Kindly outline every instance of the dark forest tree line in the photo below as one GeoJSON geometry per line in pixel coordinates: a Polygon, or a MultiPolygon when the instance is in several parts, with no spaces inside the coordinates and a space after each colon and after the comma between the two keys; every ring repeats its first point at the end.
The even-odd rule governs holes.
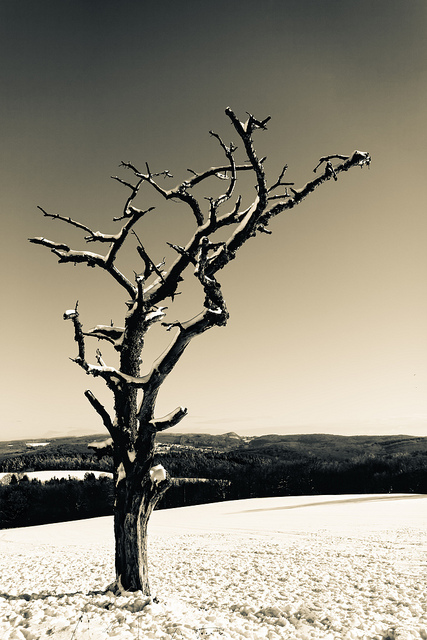
{"type": "MultiPolygon", "coordinates": [[[[167,465],[173,475],[184,480],[173,482],[169,490],[158,504],[156,508],[170,508],[217,501],[249,498],[294,495],[324,495],[370,493],[427,493],[426,455],[392,454],[388,456],[362,455],[346,460],[324,460],[314,457],[302,457],[293,459],[233,452],[172,452],[155,457],[155,462],[167,465]],[[211,479],[213,482],[199,482],[200,478],[211,479]],[[195,478],[196,482],[187,482],[187,478],[195,478]]],[[[114,493],[113,481],[107,477],[97,479],[89,473],[85,481],[75,480],[52,480],[44,484],[39,481],[13,478],[9,485],[0,485],[0,527],[11,527],[107,515],[113,513],[114,493]]]]}

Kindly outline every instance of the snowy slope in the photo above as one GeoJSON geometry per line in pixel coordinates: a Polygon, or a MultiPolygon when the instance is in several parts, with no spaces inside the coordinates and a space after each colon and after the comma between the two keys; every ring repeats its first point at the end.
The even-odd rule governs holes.
{"type": "Polygon", "coordinates": [[[427,496],[311,496],[245,500],[158,511],[153,514],[150,530],[151,582],[156,601],[149,602],[138,593],[117,597],[101,591],[114,577],[112,517],[0,531],[0,640],[36,640],[48,637],[57,640],[88,640],[162,638],[248,638],[259,640],[264,638],[349,640],[359,638],[368,640],[427,639],[426,589],[427,585],[427,496]]]}
{"type": "Polygon", "coordinates": [[[37,479],[42,482],[46,482],[52,479],[76,479],[83,480],[88,473],[92,474],[97,478],[104,476],[110,477],[112,478],[113,474],[107,472],[87,470],[41,470],[43,471],[25,472],[0,472],[0,481],[7,477],[14,475],[18,477],[27,476],[29,480],[37,479]]]}

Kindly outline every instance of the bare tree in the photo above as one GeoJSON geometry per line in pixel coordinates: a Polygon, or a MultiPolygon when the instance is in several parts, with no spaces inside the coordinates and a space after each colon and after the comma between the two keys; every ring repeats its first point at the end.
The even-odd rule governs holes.
{"type": "Polygon", "coordinates": [[[349,157],[337,154],[322,157],[314,171],[323,165],[323,172],[298,190],[284,180],[286,165],[273,184],[268,185],[264,169],[265,158],[258,158],[253,143],[253,132],[265,129],[270,117],[260,121],[250,114],[242,123],[229,107],[225,112],[244,149],[244,158],[239,164],[235,158],[237,146],[225,143],[219,135],[211,131],[225,157],[223,163],[200,173],[189,170],[190,177],[171,190],[164,189],[159,183],[159,176],[171,177],[169,172],[153,173],[147,164],[143,173],[130,163],[122,161],[121,166],[133,175],[131,181],[113,177],[129,191],[122,215],[114,219],[121,222],[121,229],[115,234],[100,233],[68,217],[48,213],[39,207],[45,216],[62,221],[84,231],[87,242],[109,245],[105,254],[70,249],[67,244],[54,242],[43,237],[31,238],[31,242],[47,247],[58,257],[60,263],[80,263],[103,269],[126,291],[129,300],[123,326],[98,325],[87,331],[83,330],[77,305],[64,313],[64,319],[72,321],[79,354],[73,359],[88,375],[102,378],[114,397],[113,417],[89,389],[84,393],[110,433],[114,464],[115,500],[114,515],[117,589],[149,591],[147,571],[147,525],[151,512],[171,483],[168,473],[160,466],[153,467],[155,439],[157,433],[178,424],[188,412],[181,406],[162,418],[155,416],[156,401],[160,387],[179,360],[192,339],[213,327],[224,326],[229,316],[217,275],[236,255],[237,251],[251,238],[260,233],[271,233],[267,226],[273,217],[296,206],[320,185],[352,167],[362,167],[371,163],[367,152],[354,151],[349,157]],[[166,201],[179,201],[187,205],[194,220],[194,231],[185,246],[167,242],[176,255],[172,265],[156,264],[135,232],[133,227],[153,208],[139,209],[134,204],[142,184],[147,184],[166,201]],[[201,312],[190,320],[165,322],[167,300],[175,297],[187,268],[193,273],[200,285],[204,300],[201,312]],[[175,333],[171,342],[146,375],[140,374],[141,356],[147,331],[158,321],[164,329],[175,333]],[[117,267],[116,260],[131,232],[136,235],[138,252],[143,262],[143,271],[130,280],[117,267]],[[111,343],[118,353],[119,367],[108,366],[97,349],[96,364],[87,362],[86,340],[90,336],[111,343]],[[247,206],[242,207],[242,197],[234,197],[238,176],[243,172],[252,176],[257,197],[247,206]],[[195,188],[212,178],[223,181],[225,191],[215,197],[204,198],[196,197],[195,188]],[[226,241],[213,242],[216,231],[229,227],[226,241]]]}

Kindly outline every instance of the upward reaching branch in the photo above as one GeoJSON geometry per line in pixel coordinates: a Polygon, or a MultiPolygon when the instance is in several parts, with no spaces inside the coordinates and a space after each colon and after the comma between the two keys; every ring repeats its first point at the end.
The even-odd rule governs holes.
{"type": "Polygon", "coordinates": [[[217,133],[211,132],[225,156],[225,161],[199,173],[189,169],[190,177],[171,189],[164,188],[158,180],[172,178],[170,171],[152,172],[146,163],[146,173],[141,173],[133,163],[123,162],[120,166],[133,174],[131,181],[112,176],[127,192],[124,207],[115,221],[121,223],[120,230],[114,234],[96,231],[70,217],[49,213],[38,207],[45,217],[63,222],[86,233],[84,241],[109,245],[105,254],[73,249],[68,244],[56,242],[43,237],[32,238],[31,242],[46,247],[63,263],[80,263],[103,270],[125,289],[127,310],[120,324],[98,324],[84,332],[77,306],[65,312],[64,318],[73,322],[78,354],[73,360],[90,376],[101,378],[113,394],[114,417],[90,390],[85,390],[85,396],[111,435],[115,486],[116,587],[149,592],[147,576],[146,540],[147,522],[152,510],[171,482],[165,469],[154,469],[154,442],[156,433],[179,424],[188,411],[180,406],[161,418],[155,416],[157,396],[164,381],[176,366],[192,340],[211,328],[226,325],[229,315],[217,273],[234,259],[240,248],[259,233],[272,233],[267,227],[273,217],[299,204],[319,186],[353,167],[370,166],[369,153],[356,151],[350,156],[338,154],[322,156],[313,172],[323,165],[323,172],[298,189],[283,180],[289,166],[285,164],[276,181],[268,188],[264,167],[265,157],[259,157],[254,146],[253,134],[264,131],[270,118],[258,119],[251,114],[243,123],[229,107],[225,112],[238,139],[242,157],[237,161],[238,147],[231,142],[228,146],[217,133]],[[139,208],[134,205],[144,186],[145,194],[159,194],[166,203],[177,200],[186,205],[195,223],[186,244],[178,244],[177,238],[168,237],[171,227],[153,216],[153,222],[163,226],[165,243],[174,251],[171,265],[155,256],[147,235],[135,230],[136,224],[145,222],[147,214],[155,207],[139,208]],[[169,297],[173,301],[189,269],[194,274],[202,299],[200,311],[188,319],[167,319],[169,297]],[[141,373],[146,334],[155,323],[160,323],[161,331],[171,331],[172,341],[145,371],[141,373]],[[108,353],[104,356],[96,349],[95,364],[88,363],[86,338],[95,338],[113,346],[118,366],[108,365],[108,353]],[[139,267],[129,277],[116,265],[119,257],[127,258],[137,254],[139,267]],[[255,191],[234,196],[241,173],[250,174],[255,191]],[[134,240],[133,253],[125,253],[124,247],[130,238],[134,240]],[[215,188],[200,196],[200,191],[213,181],[215,188]]]}

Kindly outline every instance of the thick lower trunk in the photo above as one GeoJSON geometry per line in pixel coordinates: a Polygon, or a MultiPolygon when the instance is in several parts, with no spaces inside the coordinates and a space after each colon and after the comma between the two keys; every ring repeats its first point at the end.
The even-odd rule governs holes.
{"type": "MultiPolygon", "coordinates": [[[[116,576],[118,587],[128,591],[141,591],[146,595],[150,595],[148,575],[147,546],[147,529],[148,519],[152,509],[141,491],[140,495],[127,496],[123,495],[124,500],[117,496],[114,520],[115,534],[115,552],[116,576]]],[[[120,493],[126,493],[126,489],[122,488],[120,493]]]]}
{"type": "Polygon", "coordinates": [[[142,591],[145,595],[150,596],[148,573],[147,542],[147,529],[149,518],[155,506],[170,484],[169,478],[158,484],[152,482],[149,478],[142,483],[129,478],[124,478],[118,484],[116,490],[116,500],[114,517],[115,539],[115,550],[116,582],[118,590],[135,591],[142,591]]]}

